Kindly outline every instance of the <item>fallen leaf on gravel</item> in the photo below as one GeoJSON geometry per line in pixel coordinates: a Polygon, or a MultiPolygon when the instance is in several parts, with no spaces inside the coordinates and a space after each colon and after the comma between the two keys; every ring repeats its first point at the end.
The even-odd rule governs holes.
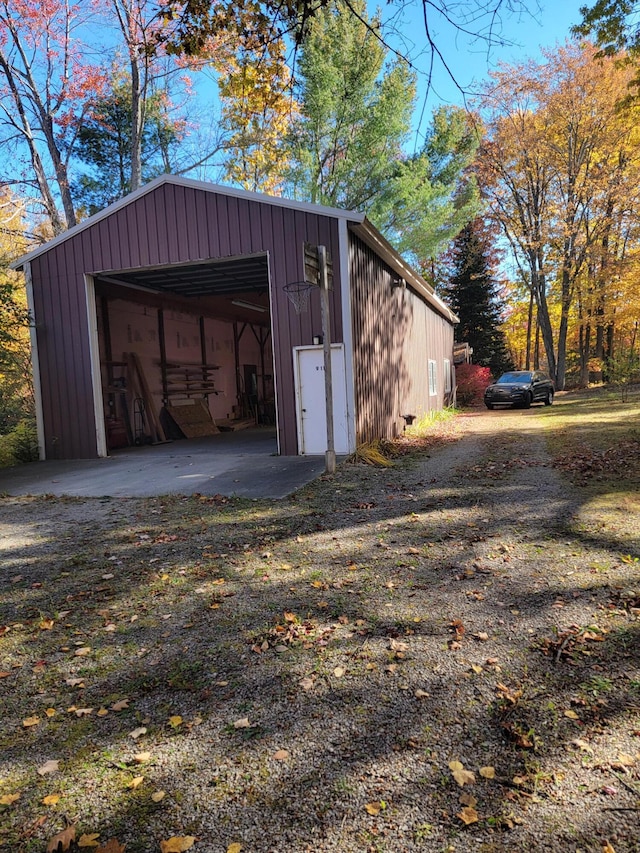
{"type": "Polygon", "coordinates": [[[379,814],[383,810],[386,808],[386,803],[383,801],[376,801],[368,803],[364,807],[368,814],[375,816],[379,814]]]}
{"type": "Polygon", "coordinates": [[[474,796],[469,793],[463,793],[459,798],[459,802],[464,806],[468,806],[472,808],[476,806],[478,801],[474,796]]]}
{"type": "Polygon", "coordinates": [[[147,733],[147,727],[139,727],[129,733],[129,736],[134,739],[134,740],[147,733]]]}
{"type": "Polygon", "coordinates": [[[78,686],[84,686],[84,679],[80,678],[69,678],[65,680],[65,683],[69,686],[73,687],[78,686]]]}
{"type": "Polygon", "coordinates": [[[473,772],[465,770],[461,762],[457,761],[450,761],[449,767],[455,780],[460,787],[464,786],[466,784],[471,784],[475,782],[475,775],[473,772]]]}
{"type": "Polygon", "coordinates": [[[27,728],[35,726],[40,723],[40,718],[36,716],[32,716],[23,720],[23,727],[27,728]]]}
{"type": "Polygon", "coordinates": [[[285,761],[290,757],[290,753],[286,750],[282,749],[275,752],[272,759],[279,761],[285,761]]]}
{"type": "Polygon", "coordinates": [[[502,727],[513,741],[520,747],[526,749],[530,749],[534,747],[534,742],[530,733],[525,733],[518,728],[513,722],[503,722],[502,727]]]}
{"type": "Polygon", "coordinates": [[[612,763],[612,766],[618,765],[624,767],[631,767],[635,765],[635,761],[634,757],[624,753],[620,753],[618,756],[617,761],[612,763]]]}
{"type": "Polygon", "coordinates": [[[79,848],[89,848],[98,847],[100,843],[98,840],[100,833],[90,833],[81,835],[77,843],[79,848]]]}
{"type": "Polygon", "coordinates": [[[234,842],[228,846],[226,853],[241,853],[242,849],[243,849],[241,844],[237,842],[234,842]]]}
{"type": "Polygon", "coordinates": [[[45,796],[42,800],[43,805],[56,805],[59,801],[61,799],[61,795],[57,794],[52,794],[45,796]]]}
{"type": "Polygon", "coordinates": [[[126,846],[125,844],[121,844],[114,838],[108,840],[105,845],[101,846],[95,850],[95,853],[125,853],[126,846]]]}
{"type": "Polygon", "coordinates": [[[161,790],[155,792],[151,795],[151,799],[154,803],[158,803],[166,796],[166,792],[161,790]]]}
{"type": "Polygon", "coordinates": [[[69,849],[71,842],[75,840],[75,825],[70,825],[64,830],[51,838],[47,846],[47,853],[56,853],[61,849],[63,853],[69,849]]]}
{"type": "Polygon", "coordinates": [[[97,715],[98,717],[102,717],[107,716],[109,712],[106,708],[103,707],[98,710],[97,715]]]}
{"type": "Polygon", "coordinates": [[[479,674],[483,672],[483,667],[479,665],[473,664],[472,663],[471,668],[474,673],[479,674]]]}
{"type": "Polygon", "coordinates": [[[47,708],[45,711],[45,715],[49,718],[53,717],[56,713],[56,710],[53,708],[47,708]]]}
{"type": "Polygon", "coordinates": [[[80,718],[83,717],[88,716],[92,714],[94,710],[94,708],[80,708],[75,710],[75,712],[76,716],[80,718]]]}
{"type": "Polygon", "coordinates": [[[608,842],[607,842],[603,845],[602,849],[602,853],[615,853],[615,850],[612,845],[608,842]]]}
{"type": "Polygon", "coordinates": [[[247,717],[236,720],[233,724],[234,728],[237,729],[248,728],[252,726],[247,717]]]}
{"type": "Polygon", "coordinates": [[[40,622],[39,626],[41,630],[50,630],[53,628],[54,624],[54,620],[52,619],[44,619],[40,622]]]}
{"type": "Polygon", "coordinates": [[[489,637],[489,635],[485,632],[479,632],[473,636],[475,637],[475,638],[481,641],[488,641],[489,637]]]}
{"type": "Polygon", "coordinates": [[[428,698],[430,694],[428,692],[421,689],[417,689],[413,695],[417,698],[428,698]]]}
{"type": "Polygon", "coordinates": [[[306,677],[300,680],[299,684],[303,689],[307,691],[312,689],[314,685],[314,680],[308,677],[306,677]]]}
{"type": "Polygon", "coordinates": [[[336,678],[338,678],[342,677],[345,673],[345,669],[339,666],[334,669],[333,673],[336,678]]]}
{"type": "Polygon", "coordinates": [[[571,741],[572,744],[577,747],[584,751],[593,753],[593,749],[587,742],[580,738],[576,738],[571,741]]]}
{"type": "Polygon", "coordinates": [[[391,673],[395,673],[398,667],[397,664],[390,664],[385,667],[385,671],[391,673]]]}
{"type": "Polygon", "coordinates": [[[11,805],[19,799],[21,795],[19,792],[14,794],[10,794],[4,795],[0,797],[0,805],[11,805]]]}
{"type": "Polygon", "coordinates": [[[409,648],[409,644],[402,641],[396,640],[392,638],[389,642],[389,649],[396,651],[407,651],[409,648]]]}
{"type": "Polygon", "coordinates": [[[83,647],[76,649],[73,656],[77,656],[81,657],[86,656],[90,654],[92,650],[91,647],[83,647]]]}
{"type": "Polygon", "coordinates": [[[488,779],[495,779],[495,768],[491,766],[487,766],[480,768],[479,772],[482,777],[488,779]]]}
{"type": "Polygon", "coordinates": [[[460,819],[465,825],[469,825],[479,821],[478,814],[474,808],[470,807],[465,807],[457,815],[460,819]]]}
{"type": "Polygon", "coordinates": [[[11,674],[11,672],[4,671],[0,671],[0,679],[6,678],[10,676],[11,674]]]}
{"type": "Polygon", "coordinates": [[[179,715],[174,715],[169,718],[169,725],[175,729],[179,727],[183,722],[183,718],[179,715]]]}
{"type": "Polygon", "coordinates": [[[183,853],[193,847],[196,839],[194,836],[185,836],[183,837],[175,836],[167,840],[161,841],[160,845],[162,853],[183,853]]]}
{"type": "Polygon", "coordinates": [[[139,764],[148,762],[151,758],[151,752],[142,752],[134,755],[134,761],[139,764]]]}
{"type": "Polygon", "coordinates": [[[125,709],[129,707],[129,700],[125,698],[116,702],[111,706],[111,710],[118,712],[125,709]]]}
{"type": "Polygon", "coordinates": [[[127,783],[126,788],[134,790],[141,785],[144,780],[144,776],[137,776],[127,783]]]}
{"type": "Polygon", "coordinates": [[[42,776],[56,772],[59,770],[59,760],[48,760],[46,763],[37,769],[37,773],[42,776]]]}
{"type": "Polygon", "coordinates": [[[498,683],[496,686],[496,691],[500,693],[503,698],[507,700],[510,704],[515,706],[517,704],[523,693],[522,688],[513,691],[503,683],[498,683]]]}
{"type": "Polygon", "coordinates": [[[564,711],[564,716],[570,719],[574,720],[578,720],[579,718],[578,714],[574,711],[569,709],[564,711]]]}

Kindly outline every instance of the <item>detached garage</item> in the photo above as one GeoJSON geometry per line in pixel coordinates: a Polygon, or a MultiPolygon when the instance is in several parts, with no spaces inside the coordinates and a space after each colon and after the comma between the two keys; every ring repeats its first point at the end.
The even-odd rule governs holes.
{"type": "Polygon", "coordinates": [[[32,340],[40,453],[46,459],[95,458],[122,447],[255,425],[275,428],[278,454],[324,453],[326,428],[320,288],[311,284],[306,310],[298,312],[284,286],[312,280],[313,256],[318,246],[325,246],[331,260],[332,284],[329,294],[336,452],[352,452],[359,442],[398,435],[405,423],[404,414],[418,416],[449,403],[453,386],[453,325],[458,319],[361,214],[165,175],[20,259],[13,267],[24,270],[33,325],[32,340]]]}

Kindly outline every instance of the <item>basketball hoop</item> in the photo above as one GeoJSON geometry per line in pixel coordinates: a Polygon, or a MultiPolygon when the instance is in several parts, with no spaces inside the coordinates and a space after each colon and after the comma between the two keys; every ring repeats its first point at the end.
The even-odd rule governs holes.
{"type": "Polygon", "coordinates": [[[283,286],[283,290],[293,305],[297,315],[298,314],[304,313],[308,310],[309,296],[313,286],[306,282],[294,282],[283,286]]]}

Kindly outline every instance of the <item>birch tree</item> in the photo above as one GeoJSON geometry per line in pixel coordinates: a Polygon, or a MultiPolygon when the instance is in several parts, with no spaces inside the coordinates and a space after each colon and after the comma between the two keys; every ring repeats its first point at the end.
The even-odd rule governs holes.
{"type": "Polygon", "coordinates": [[[100,66],[86,59],[80,34],[92,12],[90,5],[63,0],[50,0],[46,3],[34,3],[29,0],[0,0],[0,112],[5,147],[15,152],[16,157],[24,162],[24,175],[14,177],[14,183],[36,192],[40,208],[50,220],[54,235],[77,223],[69,180],[69,166],[79,125],[106,84],[106,76],[100,66]]]}

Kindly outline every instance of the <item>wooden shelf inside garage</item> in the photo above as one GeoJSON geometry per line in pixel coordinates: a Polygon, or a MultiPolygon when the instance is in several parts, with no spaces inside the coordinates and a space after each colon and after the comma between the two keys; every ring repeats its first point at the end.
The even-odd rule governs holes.
{"type": "Polygon", "coordinates": [[[168,400],[174,397],[200,397],[212,394],[218,394],[213,376],[214,372],[220,369],[219,365],[212,364],[167,362],[164,366],[165,382],[165,393],[168,400]]]}

